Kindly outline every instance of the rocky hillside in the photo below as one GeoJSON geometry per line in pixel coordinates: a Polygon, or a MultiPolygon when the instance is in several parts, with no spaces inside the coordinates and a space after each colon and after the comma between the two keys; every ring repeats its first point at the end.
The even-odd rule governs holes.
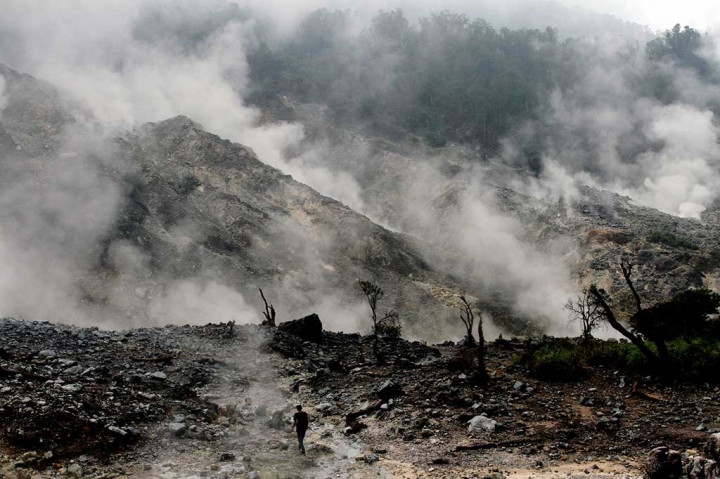
{"type": "Polygon", "coordinates": [[[201,272],[222,278],[223,282],[241,291],[254,284],[275,292],[272,299],[285,302],[285,309],[311,308],[326,295],[340,295],[348,300],[358,299],[357,279],[373,278],[385,287],[388,299],[410,315],[442,315],[441,306],[429,293],[431,285],[451,285],[447,279],[431,270],[422,257],[413,238],[386,230],[333,199],[324,196],[277,170],[262,163],[250,149],[210,134],[187,118],[179,117],[156,124],[146,125],[122,140],[122,152],[130,152],[130,162],[137,167],[129,197],[114,236],[128,240],[148,254],[153,267],[176,278],[189,277],[201,272]],[[287,299],[281,283],[297,296],[287,299]]]}
{"type": "MultiPolygon", "coordinates": [[[[618,295],[620,306],[630,297],[618,267],[621,257],[629,258],[637,265],[633,277],[647,304],[664,299],[686,288],[706,286],[720,292],[720,224],[718,217],[720,203],[716,202],[704,212],[701,219],[682,218],[635,204],[630,198],[588,186],[579,186],[569,198],[551,199],[540,191],[533,194],[532,174],[486,158],[482,152],[458,144],[433,149],[411,140],[393,142],[370,134],[360,124],[355,128],[338,126],[327,120],[331,112],[322,106],[294,103],[288,100],[286,106],[294,120],[302,122],[311,133],[313,140],[329,144],[328,157],[337,158],[338,168],[350,172],[361,186],[366,207],[373,217],[406,233],[423,237],[433,244],[433,249],[424,253],[439,270],[455,273],[468,263],[468,251],[458,248],[456,238],[468,224],[457,214],[464,198],[479,195],[484,203],[523,226],[519,237],[542,255],[561,249],[553,256],[568,263],[575,282],[580,288],[594,282],[618,295]]],[[[492,300],[508,294],[501,290],[499,296],[488,290],[480,298],[491,301],[485,308],[492,310],[492,300]]],[[[482,223],[477,226],[476,235],[484,235],[487,227],[482,223]]]]}
{"type": "Polygon", "coordinates": [[[18,72],[0,63],[0,74],[4,79],[4,87],[0,92],[0,104],[2,113],[0,117],[0,153],[4,156],[13,152],[17,152],[27,156],[37,156],[49,151],[57,150],[63,128],[70,120],[61,103],[61,98],[50,84],[36,79],[29,75],[18,72]]]}
{"type": "MultiPolygon", "coordinates": [[[[341,312],[347,305],[361,305],[364,300],[357,286],[358,279],[373,279],[385,288],[387,307],[398,307],[408,321],[407,332],[418,332],[453,312],[433,295],[433,291],[455,291],[454,283],[427,265],[417,245],[419,240],[385,229],[333,199],[324,196],[260,161],[250,148],[216,137],[186,117],[177,117],[108,138],[88,138],[92,133],[70,119],[69,107],[50,86],[2,66],[7,101],[0,120],[3,180],[12,185],[26,183],[27,195],[43,195],[62,181],[62,192],[47,199],[63,210],[65,197],[74,195],[73,178],[57,178],[77,167],[77,184],[96,183],[107,191],[83,191],[67,209],[112,203],[94,218],[84,217],[105,229],[83,237],[82,261],[76,261],[72,275],[81,294],[73,300],[99,318],[118,317],[126,324],[145,325],[157,320],[147,306],[183,280],[202,285],[217,283],[244,295],[248,301],[261,303],[256,287],[262,287],[282,319],[297,312],[310,312],[324,304],[341,312]],[[84,179],[86,169],[95,175],[84,179]]],[[[17,217],[28,216],[29,200],[19,193],[6,196],[5,220],[20,237],[31,233],[17,217]]],[[[74,244],[73,235],[87,232],[71,231],[81,219],[73,219],[65,232],[62,224],[40,229],[39,237],[48,229],[74,244]]],[[[31,223],[47,225],[49,214],[63,216],[44,203],[31,223]]],[[[189,320],[204,322],[217,318],[196,317],[189,320]]],[[[344,318],[337,318],[335,324],[342,327],[344,318]]]]}
{"type": "Polygon", "coordinates": [[[581,284],[595,282],[611,291],[619,292],[618,300],[630,299],[630,294],[619,271],[618,260],[622,257],[630,259],[636,264],[634,275],[640,294],[647,303],[663,300],[689,287],[707,287],[720,291],[720,226],[717,222],[678,217],[633,204],[630,198],[585,186],[581,191],[581,197],[571,206],[555,206],[542,211],[525,206],[523,213],[528,227],[536,232],[539,242],[546,235],[563,235],[576,237],[579,260],[574,267],[581,284]]]}

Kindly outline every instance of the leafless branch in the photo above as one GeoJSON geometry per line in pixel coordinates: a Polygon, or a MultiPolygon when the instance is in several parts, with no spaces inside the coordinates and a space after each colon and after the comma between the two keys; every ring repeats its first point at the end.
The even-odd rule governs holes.
{"type": "Polygon", "coordinates": [[[623,258],[620,263],[621,270],[624,278],[632,293],[635,299],[637,312],[639,312],[642,310],[641,299],[631,279],[634,264],[629,260],[623,258]]]}
{"type": "Polygon", "coordinates": [[[462,294],[460,298],[463,304],[462,309],[460,316],[461,320],[465,326],[466,330],[466,343],[469,345],[475,345],[475,340],[472,332],[474,323],[474,315],[472,309],[466,299],[462,294]]]}
{"type": "Polygon", "coordinates": [[[273,305],[269,305],[264,295],[263,291],[259,288],[260,293],[264,303],[265,310],[263,314],[265,318],[265,322],[270,326],[275,327],[276,325],[275,318],[276,320],[276,313],[275,309],[273,305]]]}

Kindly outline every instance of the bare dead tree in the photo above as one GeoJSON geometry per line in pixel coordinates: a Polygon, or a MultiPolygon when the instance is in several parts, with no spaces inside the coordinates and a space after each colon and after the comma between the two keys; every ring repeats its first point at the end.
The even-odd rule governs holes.
{"type": "Polygon", "coordinates": [[[381,335],[391,338],[399,338],[401,331],[401,327],[399,321],[399,315],[397,311],[392,309],[387,312],[381,317],[378,316],[378,303],[384,296],[384,290],[378,285],[370,281],[360,281],[359,285],[367,300],[371,310],[373,341],[373,353],[379,363],[385,362],[381,354],[379,348],[379,339],[381,335]]]}
{"type": "MultiPolygon", "coordinates": [[[[635,299],[636,305],[636,314],[639,314],[643,311],[641,299],[632,281],[633,264],[630,260],[623,258],[620,263],[620,267],[624,278],[635,299]]],[[[657,348],[659,359],[663,362],[667,372],[672,368],[672,362],[666,343],[662,338],[656,337],[652,337],[650,338],[657,348]]]]}
{"type": "Polygon", "coordinates": [[[612,327],[633,343],[646,357],[651,363],[657,365],[660,359],[647,347],[642,339],[625,328],[617,319],[608,302],[607,295],[605,291],[592,284],[588,290],[602,310],[606,321],[612,327]]]}
{"type": "Polygon", "coordinates": [[[599,304],[587,289],[573,299],[569,298],[564,308],[571,314],[570,322],[580,322],[582,330],[582,338],[583,342],[587,347],[592,337],[592,331],[597,328],[603,319],[603,312],[599,304]]]}
{"type": "Polygon", "coordinates": [[[462,309],[460,314],[460,318],[466,328],[466,332],[465,343],[468,346],[475,346],[475,340],[473,335],[474,315],[472,309],[468,303],[465,297],[461,295],[460,298],[463,304],[462,309]]]}
{"type": "MultiPolygon", "coordinates": [[[[475,381],[483,384],[489,382],[489,377],[485,363],[485,345],[483,327],[483,322],[482,313],[477,316],[477,325],[478,339],[477,344],[478,364],[478,368],[474,376],[475,381]]],[[[463,306],[463,310],[460,316],[467,330],[466,345],[475,346],[475,341],[472,332],[473,325],[475,321],[475,316],[470,305],[464,296],[460,296],[463,306]]]]}
{"type": "Polygon", "coordinates": [[[485,363],[485,346],[483,326],[483,322],[482,313],[478,314],[478,324],[477,328],[478,332],[478,369],[476,373],[476,380],[481,383],[486,383],[489,381],[489,377],[485,363]]]}
{"type": "MultiPolygon", "coordinates": [[[[656,368],[660,373],[669,374],[675,370],[675,366],[670,355],[664,337],[657,335],[646,335],[653,343],[657,349],[657,355],[647,347],[641,337],[632,333],[622,326],[616,319],[608,303],[607,296],[605,292],[593,285],[589,290],[602,309],[605,317],[610,325],[631,341],[648,359],[656,368]]],[[[644,310],[642,306],[642,301],[632,281],[633,267],[633,263],[629,260],[623,258],[620,263],[620,269],[627,285],[631,291],[635,300],[636,311],[632,319],[635,320],[650,310],[644,310]]]]}
{"type": "Polygon", "coordinates": [[[276,312],[274,307],[271,303],[269,306],[264,294],[261,288],[258,288],[264,303],[265,310],[263,313],[265,319],[264,323],[272,327],[276,327],[276,312]]]}
{"type": "MultiPolygon", "coordinates": [[[[620,260],[620,269],[627,284],[635,299],[636,314],[640,314],[643,310],[642,306],[642,302],[635,286],[632,281],[632,273],[633,263],[628,259],[624,258],[620,260]]],[[[672,361],[665,342],[662,338],[652,337],[654,338],[649,338],[658,350],[658,355],[667,368],[672,368],[672,361]]]]}
{"type": "Polygon", "coordinates": [[[633,267],[634,265],[630,260],[623,258],[620,263],[620,266],[623,276],[635,299],[637,312],[642,311],[641,299],[636,289],[633,284],[631,279],[633,267]]]}
{"type": "Polygon", "coordinates": [[[227,330],[225,334],[226,339],[227,338],[231,338],[233,336],[234,332],[235,321],[233,319],[232,321],[228,321],[227,326],[228,329],[227,330]]]}
{"type": "Polygon", "coordinates": [[[377,305],[384,295],[384,291],[377,285],[369,281],[360,281],[359,285],[362,291],[365,295],[371,310],[372,327],[373,337],[373,352],[378,362],[382,361],[379,350],[379,319],[377,313],[377,305]]]}

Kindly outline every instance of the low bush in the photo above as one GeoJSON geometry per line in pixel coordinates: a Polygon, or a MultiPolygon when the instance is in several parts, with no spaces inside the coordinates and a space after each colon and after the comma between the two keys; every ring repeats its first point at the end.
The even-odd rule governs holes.
{"type": "Polygon", "coordinates": [[[711,339],[699,338],[693,338],[691,339],[679,339],[668,342],[668,350],[671,357],[675,362],[680,371],[687,377],[704,382],[706,381],[715,382],[720,379],[720,341],[711,339]]]}
{"type": "MultiPolygon", "coordinates": [[[[588,349],[585,358],[587,364],[593,366],[603,365],[613,367],[631,373],[646,373],[650,372],[650,365],[645,357],[638,348],[628,342],[597,341],[588,349]]],[[[646,341],[646,345],[649,349],[654,350],[654,345],[646,341]]]]}
{"type": "MultiPolygon", "coordinates": [[[[555,381],[571,381],[580,379],[593,367],[602,366],[613,368],[628,374],[644,375],[657,373],[647,359],[633,344],[622,341],[595,341],[587,347],[569,341],[554,339],[520,355],[515,357],[515,362],[527,366],[531,375],[539,379],[555,381]]],[[[675,339],[667,343],[669,355],[673,364],[673,376],[693,381],[710,382],[720,382],[720,340],[696,337],[687,339],[675,339]]],[[[646,346],[655,352],[655,345],[646,341],[646,346]]]]}
{"type": "Polygon", "coordinates": [[[528,366],[531,375],[539,379],[554,381],[572,381],[581,379],[585,374],[578,352],[578,348],[568,344],[553,343],[551,344],[545,344],[535,351],[521,357],[520,362],[528,366]]]}
{"type": "Polygon", "coordinates": [[[697,245],[686,239],[678,237],[672,234],[665,232],[654,232],[647,238],[650,242],[662,244],[673,247],[678,247],[696,250],[700,248],[697,245]]]}

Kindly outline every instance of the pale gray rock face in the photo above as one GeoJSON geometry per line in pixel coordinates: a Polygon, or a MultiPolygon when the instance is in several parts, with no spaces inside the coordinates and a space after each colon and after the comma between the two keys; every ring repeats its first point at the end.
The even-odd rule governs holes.
{"type": "Polygon", "coordinates": [[[71,120],[62,103],[60,96],[50,84],[36,79],[31,76],[16,71],[0,63],[0,76],[4,77],[5,83],[4,97],[8,100],[0,113],[0,154],[16,151],[26,156],[40,156],[58,147],[63,129],[71,120]]]}
{"type": "Polygon", "coordinates": [[[428,267],[417,248],[415,239],[386,230],[340,203],[319,193],[260,161],[251,150],[206,132],[188,118],[177,117],[157,124],[148,124],[119,141],[121,150],[137,168],[130,193],[113,236],[128,241],[148,254],[154,269],[173,278],[187,278],[213,275],[237,290],[257,295],[254,286],[261,286],[301,312],[311,311],[314,304],[328,295],[361,302],[357,279],[374,278],[386,291],[386,301],[401,308],[406,317],[437,318],[452,312],[430,293],[432,287],[454,289],[453,282],[428,267]],[[295,298],[286,298],[276,285],[292,280],[294,290],[303,294],[295,298]],[[190,242],[181,242],[178,231],[189,231],[190,242]]]}
{"type": "MultiPolygon", "coordinates": [[[[111,218],[104,218],[111,226],[85,248],[80,272],[72,273],[83,296],[76,301],[105,317],[123,318],[123,326],[151,325],[146,306],[171,283],[191,279],[200,283],[214,281],[242,293],[246,299],[257,297],[257,286],[262,287],[279,310],[279,320],[313,313],[317,303],[330,297],[338,304],[361,304],[364,300],[357,285],[358,279],[373,279],[385,289],[385,308],[396,307],[421,329],[455,313],[438,299],[435,291],[455,292],[455,282],[429,268],[417,247],[418,239],[386,230],[337,201],[327,197],[260,161],[250,148],[216,137],[186,117],[179,117],[147,125],[108,141],[99,170],[104,180],[109,180],[123,193],[111,218]],[[142,267],[122,268],[114,258],[119,245],[142,257],[142,267]]],[[[44,159],[83,154],[64,151],[62,131],[72,124],[57,93],[44,83],[5,67],[0,72],[7,78],[9,100],[0,122],[0,147],[8,151],[0,163],[11,172],[30,166],[39,182],[53,179],[44,168],[44,159]]]]}

